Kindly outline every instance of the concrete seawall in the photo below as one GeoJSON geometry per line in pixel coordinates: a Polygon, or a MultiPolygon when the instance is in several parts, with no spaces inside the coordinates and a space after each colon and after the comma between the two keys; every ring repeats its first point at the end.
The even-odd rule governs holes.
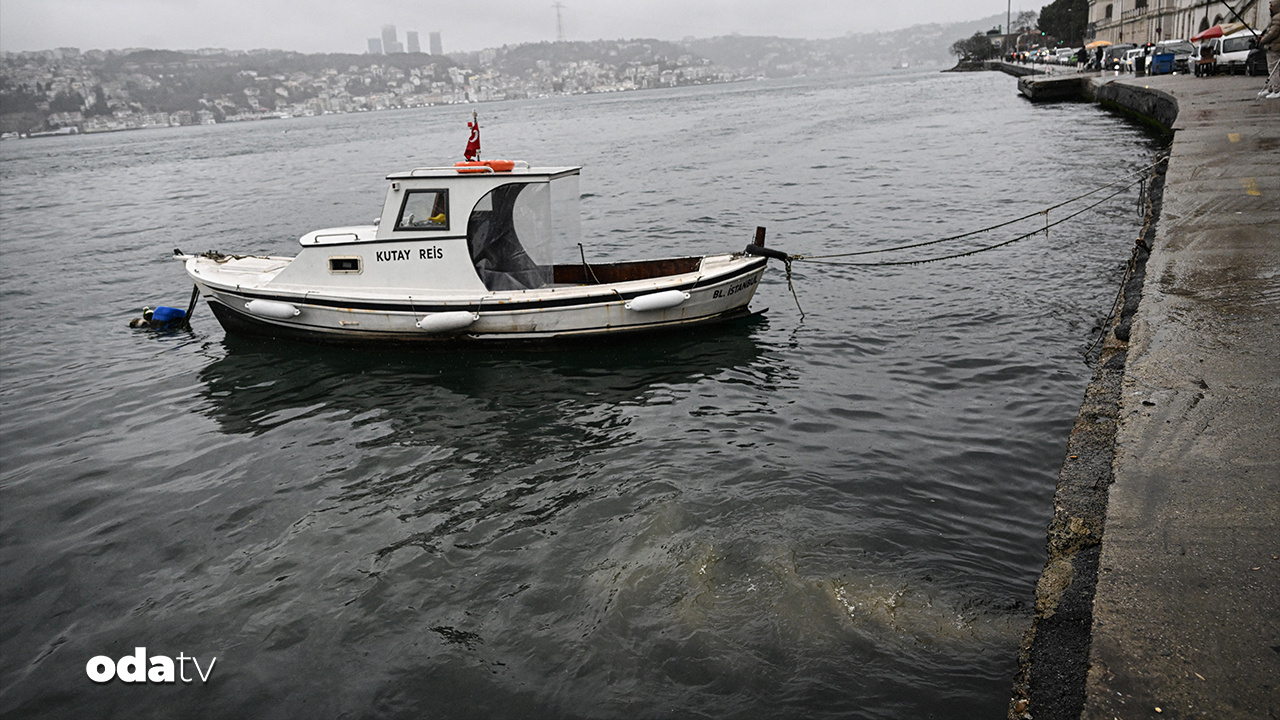
{"type": "Polygon", "coordinates": [[[1074,100],[1097,102],[1105,107],[1130,115],[1141,122],[1151,125],[1161,134],[1170,134],[1178,115],[1178,101],[1173,95],[1152,85],[1152,80],[1159,85],[1167,83],[1163,77],[1153,77],[1146,81],[1141,78],[1119,80],[1115,75],[1094,73],[1061,75],[1019,75],[1018,90],[1027,98],[1036,102],[1074,100]]]}
{"type": "MultiPolygon", "coordinates": [[[[1106,107],[1136,116],[1140,120],[1153,124],[1166,134],[1171,133],[1179,114],[1179,103],[1173,94],[1152,86],[1151,82],[1144,82],[1142,78],[1120,81],[1095,78],[1090,80],[1086,89],[1087,97],[1106,107]]],[[[1199,85],[1199,79],[1182,77],[1169,79],[1193,80],[1199,85]]],[[[1260,86],[1260,81],[1252,84],[1260,86]]],[[[1150,78],[1154,81],[1163,78],[1150,78]]]]}
{"type": "Polygon", "coordinates": [[[1024,643],[1009,718],[1135,718],[1139,717],[1280,718],[1280,101],[1258,101],[1261,78],[1127,77],[1080,76],[1081,95],[1133,116],[1172,136],[1169,158],[1143,239],[1151,246],[1144,273],[1126,287],[1125,310],[1107,343],[1069,441],[1048,536],[1049,558],[1037,589],[1037,615],[1024,643]]]}

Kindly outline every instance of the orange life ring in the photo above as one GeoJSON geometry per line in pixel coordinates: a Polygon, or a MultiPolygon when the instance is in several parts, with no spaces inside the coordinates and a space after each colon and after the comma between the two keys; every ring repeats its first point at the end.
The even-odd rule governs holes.
{"type": "Polygon", "coordinates": [[[510,160],[489,160],[485,161],[464,161],[455,163],[455,169],[460,173],[504,172],[511,172],[515,166],[515,162],[510,160]]]}

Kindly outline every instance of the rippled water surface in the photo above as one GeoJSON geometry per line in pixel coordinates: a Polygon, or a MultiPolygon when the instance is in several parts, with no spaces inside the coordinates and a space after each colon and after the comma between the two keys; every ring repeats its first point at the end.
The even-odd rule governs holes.
{"type": "MultiPolygon", "coordinates": [[[[763,317],[642,343],[519,352],[338,350],[227,337],[204,306],[189,333],[153,334],[126,327],[143,305],[184,305],[191,287],[171,250],[291,254],[304,231],[374,219],[387,172],[449,162],[463,149],[471,107],[418,110],[0,143],[0,409],[3,425],[0,507],[0,715],[231,717],[967,718],[1002,717],[1043,554],[1056,471],[1090,371],[1080,357],[1108,309],[1139,223],[1135,190],[1042,236],[963,260],[881,270],[796,263],[793,276],[804,320],[775,262],[753,302],[763,317]],[[118,658],[141,646],[150,654],[218,659],[207,683],[139,686],[91,683],[84,666],[96,654],[118,658]]],[[[1143,134],[1091,105],[1030,105],[1005,75],[898,73],[479,105],[487,156],[583,166],[583,231],[591,260],[738,251],[763,224],[771,246],[802,254],[836,253],[958,234],[1035,211],[1150,163],[1155,147],[1143,134]]],[[[1030,226],[979,236],[978,244],[1009,239],[1030,226]]]]}

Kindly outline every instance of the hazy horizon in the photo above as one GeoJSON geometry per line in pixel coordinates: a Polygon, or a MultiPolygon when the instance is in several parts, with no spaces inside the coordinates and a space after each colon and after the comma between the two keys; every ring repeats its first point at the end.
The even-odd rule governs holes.
{"type": "MultiPolygon", "coordinates": [[[[368,39],[380,36],[383,25],[395,24],[399,41],[404,44],[406,31],[417,31],[425,53],[430,32],[441,32],[444,53],[469,52],[502,45],[557,40],[557,11],[552,0],[474,0],[464,3],[379,1],[324,5],[291,0],[91,0],[0,0],[0,50],[14,52],[46,50],[62,47],[105,50],[131,48],[175,49],[224,48],[234,50],[275,49],[308,53],[366,53],[368,39]]],[[[560,1],[560,20],[566,41],[645,37],[664,40],[737,34],[819,39],[880,30],[889,31],[926,23],[968,22],[1004,13],[1009,3],[989,0],[906,0],[892,8],[867,0],[798,0],[785,4],[755,0],[707,0],[692,7],[674,0],[654,0],[644,3],[598,0],[590,5],[560,1]]],[[[1041,8],[1038,3],[1024,8],[1013,2],[1013,11],[1041,8]]]]}

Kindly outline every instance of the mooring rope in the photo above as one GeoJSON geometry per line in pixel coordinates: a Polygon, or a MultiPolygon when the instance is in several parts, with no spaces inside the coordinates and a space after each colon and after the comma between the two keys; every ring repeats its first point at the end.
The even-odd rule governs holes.
{"type": "Polygon", "coordinates": [[[199,285],[193,285],[193,289],[186,312],[183,318],[182,325],[183,329],[191,330],[190,321],[191,317],[197,305],[200,294],[199,285]]]}
{"type": "MultiPolygon", "coordinates": [[[[808,262],[849,267],[880,267],[917,265],[965,257],[1000,248],[1043,233],[1047,233],[1049,229],[1074,218],[1118,196],[1131,188],[1141,181],[1134,181],[1100,200],[1073,213],[1053,222],[1046,222],[1045,226],[1006,241],[959,253],[916,260],[872,262],[855,262],[833,261],[825,258],[864,254],[871,252],[884,252],[890,249],[831,256],[813,256],[791,255],[790,260],[800,262],[808,262]]],[[[945,239],[894,249],[902,249],[946,241],[945,239]]],[[[1047,210],[1021,218],[1022,221],[1040,214],[1047,214],[1047,210]]],[[[949,239],[956,239],[987,231],[983,230],[949,239]]],[[[1001,227],[1011,223],[1005,223],[997,227],[1001,227]]]]}
{"type": "Polygon", "coordinates": [[[1048,223],[1048,213],[1089,197],[1115,186],[1136,175],[1139,179],[1128,183],[1118,191],[1099,202],[1089,206],[1085,210],[1094,208],[1139,183],[1145,183],[1148,172],[1168,159],[1162,156],[1146,167],[1131,172],[1112,182],[1085,193],[1032,213],[1008,221],[970,232],[942,238],[892,247],[823,255],[789,255],[793,261],[816,262],[839,258],[900,251],[950,242],[997,230],[1042,215],[1047,219],[1045,227],[1009,241],[970,252],[911,262],[863,263],[825,263],[855,266],[909,265],[961,257],[1004,246],[1035,235],[1080,214],[1079,212],[1053,223],[1048,223]]]}
{"type": "Polygon", "coordinates": [[[1137,265],[1139,251],[1145,247],[1140,236],[1133,249],[1113,302],[1106,318],[1101,324],[1101,330],[1098,336],[1082,354],[1086,362],[1090,364],[1090,359],[1094,351],[1104,340],[1124,298],[1125,289],[1137,265]]]}
{"type": "MultiPolygon", "coordinates": [[[[886,248],[823,255],[777,254],[785,263],[787,284],[803,320],[805,316],[793,283],[792,262],[806,262],[851,267],[881,267],[917,265],[966,257],[1001,248],[1037,235],[1043,232],[1047,236],[1051,228],[1066,222],[1107,202],[1139,184],[1143,186],[1138,201],[1140,210],[1145,205],[1144,227],[1131,254],[1120,288],[1104,327],[1109,325],[1123,296],[1124,288],[1135,270],[1140,250],[1151,251],[1144,241],[1152,219],[1152,201],[1148,196],[1148,174],[1170,159],[1163,153],[1152,164],[1131,172],[1112,182],[1039,211],[975,231],[938,239],[886,248]],[[844,262],[833,259],[919,248],[967,238],[1028,220],[1038,216],[1045,217],[1045,226],[1006,241],[963,252],[916,260],[876,262],[844,262]],[[1114,187],[1124,183],[1119,189],[1096,202],[1053,222],[1049,222],[1049,213],[1114,187]],[[1124,182],[1136,175],[1137,179],[1124,182]]],[[[1106,333],[1106,329],[1085,353],[1086,359],[1106,333]]]]}
{"type": "Polygon", "coordinates": [[[1153,192],[1156,179],[1153,177],[1150,186],[1144,183],[1140,201],[1144,210],[1144,224],[1135,242],[1115,296],[1106,317],[1101,324],[1098,336],[1082,354],[1086,362],[1092,365],[1091,359],[1094,352],[1105,340],[1117,315],[1120,311],[1130,281],[1137,268],[1141,252],[1151,253],[1152,247],[1146,243],[1146,238],[1155,219],[1154,206],[1154,199],[1148,191],[1150,188],[1153,192]]]}
{"type": "Polygon", "coordinates": [[[806,315],[802,308],[796,291],[793,283],[792,268],[792,262],[793,258],[789,257],[785,260],[786,279],[788,287],[794,299],[801,318],[802,323],[806,315]]]}

